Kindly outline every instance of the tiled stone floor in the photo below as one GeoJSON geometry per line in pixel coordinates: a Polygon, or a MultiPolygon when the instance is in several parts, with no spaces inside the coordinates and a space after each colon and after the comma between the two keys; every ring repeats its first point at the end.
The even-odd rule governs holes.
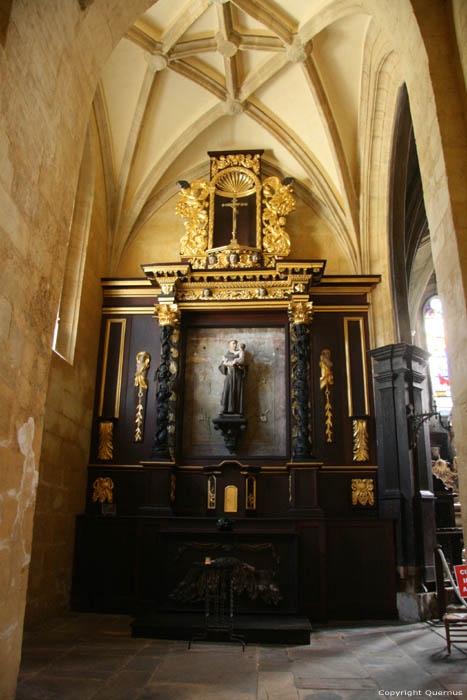
{"type": "Polygon", "coordinates": [[[21,669],[16,696],[17,700],[150,700],[374,700],[378,698],[431,697],[467,697],[467,644],[453,647],[451,655],[447,655],[443,629],[436,623],[399,624],[387,623],[315,627],[309,646],[248,645],[244,654],[237,644],[195,643],[189,651],[186,642],[131,638],[130,633],[130,618],[125,616],[82,614],[69,614],[25,634],[21,669]]]}

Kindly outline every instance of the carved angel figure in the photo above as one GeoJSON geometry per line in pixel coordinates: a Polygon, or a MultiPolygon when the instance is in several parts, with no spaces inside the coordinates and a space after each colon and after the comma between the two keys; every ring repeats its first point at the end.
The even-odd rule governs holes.
{"type": "Polygon", "coordinates": [[[209,192],[209,187],[207,183],[201,180],[195,180],[191,185],[183,186],[180,194],[180,198],[176,206],[175,213],[184,219],[184,224],[186,232],[180,242],[180,254],[182,257],[199,255],[206,250],[208,234],[207,235],[208,215],[207,211],[209,192]]]}
{"type": "Polygon", "coordinates": [[[320,384],[320,388],[321,390],[328,386],[333,385],[334,379],[332,370],[333,364],[330,358],[331,354],[330,350],[326,348],[322,352],[320,356],[320,360],[319,365],[321,369],[320,384]]]}
{"type": "Polygon", "coordinates": [[[150,362],[150,355],[144,351],[139,351],[136,356],[136,371],[134,377],[134,386],[142,389],[147,390],[147,373],[150,362]]]}

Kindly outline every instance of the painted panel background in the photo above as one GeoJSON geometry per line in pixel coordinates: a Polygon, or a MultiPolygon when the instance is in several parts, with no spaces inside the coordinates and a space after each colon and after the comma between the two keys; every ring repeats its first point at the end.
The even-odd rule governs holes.
{"type": "Polygon", "coordinates": [[[183,455],[194,457],[230,456],[221,434],[215,430],[212,421],[219,413],[224,378],[218,368],[231,340],[235,338],[238,342],[246,345],[245,355],[248,371],[245,381],[245,416],[248,421],[247,431],[238,440],[238,456],[286,456],[286,423],[287,397],[285,372],[286,362],[285,334],[283,328],[192,328],[187,331],[183,437],[183,455]]]}

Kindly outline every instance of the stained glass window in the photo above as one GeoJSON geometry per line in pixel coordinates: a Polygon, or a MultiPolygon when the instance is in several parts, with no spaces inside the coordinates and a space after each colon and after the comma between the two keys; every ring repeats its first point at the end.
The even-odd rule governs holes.
{"type": "Polygon", "coordinates": [[[431,355],[429,362],[430,373],[432,385],[433,398],[436,403],[437,410],[441,413],[446,415],[451,413],[452,407],[451,388],[448,367],[443,319],[443,313],[441,301],[437,295],[429,299],[425,305],[424,312],[424,319],[427,344],[427,349],[431,355]]]}

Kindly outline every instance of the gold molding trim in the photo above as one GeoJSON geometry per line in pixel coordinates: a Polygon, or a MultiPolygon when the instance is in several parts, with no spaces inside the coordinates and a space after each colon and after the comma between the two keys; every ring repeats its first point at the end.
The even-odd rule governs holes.
{"type": "Polygon", "coordinates": [[[92,501],[95,502],[99,501],[102,504],[107,502],[109,503],[113,503],[113,495],[114,483],[110,477],[99,477],[94,480],[93,486],[93,490],[92,501]]]}
{"type": "Polygon", "coordinates": [[[368,441],[367,420],[366,418],[353,419],[353,461],[368,461],[369,457],[368,441]]]}
{"type": "Polygon", "coordinates": [[[351,465],[333,465],[323,466],[322,471],[325,472],[330,472],[334,471],[341,472],[350,470],[354,472],[357,471],[358,473],[362,472],[371,471],[378,471],[379,467],[376,465],[371,465],[357,466],[353,464],[351,465]]]}
{"type": "Polygon", "coordinates": [[[154,316],[154,305],[146,307],[102,307],[102,315],[106,316],[113,315],[120,315],[124,314],[131,315],[149,315],[154,316]]]}
{"type": "Polygon", "coordinates": [[[329,348],[326,348],[322,350],[320,357],[319,365],[321,369],[320,384],[320,389],[325,392],[325,405],[324,409],[325,417],[325,428],[326,442],[331,443],[333,442],[333,425],[332,406],[330,398],[330,388],[334,383],[334,378],[332,369],[333,365],[331,358],[331,352],[329,348]]]}
{"type": "Polygon", "coordinates": [[[345,352],[346,362],[347,385],[348,405],[348,414],[350,418],[354,415],[353,406],[351,376],[351,369],[349,337],[348,325],[350,321],[359,321],[362,359],[362,365],[364,390],[365,412],[366,416],[370,414],[368,392],[368,383],[367,368],[364,317],[357,317],[344,317],[343,321],[344,325],[345,352]]]}
{"type": "Polygon", "coordinates": [[[118,419],[119,415],[120,400],[122,379],[123,358],[126,329],[126,319],[107,319],[104,344],[104,348],[102,368],[101,379],[101,388],[100,395],[98,416],[102,416],[105,389],[109,341],[111,324],[121,324],[121,334],[119,356],[118,362],[117,381],[116,393],[115,400],[114,417],[118,419]]]}
{"type": "Polygon", "coordinates": [[[98,444],[97,459],[104,461],[109,461],[113,459],[113,421],[100,421],[98,425],[98,444]]]}
{"type": "Polygon", "coordinates": [[[354,478],[351,483],[352,501],[353,506],[359,505],[372,507],[375,505],[374,488],[374,479],[370,478],[361,479],[359,478],[354,478]]]}
{"type": "Polygon", "coordinates": [[[138,388],[137,401],[135,420],[136,426],[134,438],[134,442],[142,442],[143,438],[144,422],[144,406],[143,401],[144,391],[147,391],[148,387],[147,382],[147,374],[151,359],[150,354],[145,351],[139,351],[136,356],[136,371],[134,377],[134,386],[138,388]]]}
{"type": "MultiPolygon", "coordinates": [[[[161,293],[158,289],[151,284],[150,287],[146,289],[135,289],[109,288],[103,287],[103,294],[104,298],[113,298],[126,297],[130,298],[135,297],[139,297],[146,298],[144,297],[156,298],[161,293]]],[[[145,279],[144,281],[150,284],[149,280],[145,279]]]]}

